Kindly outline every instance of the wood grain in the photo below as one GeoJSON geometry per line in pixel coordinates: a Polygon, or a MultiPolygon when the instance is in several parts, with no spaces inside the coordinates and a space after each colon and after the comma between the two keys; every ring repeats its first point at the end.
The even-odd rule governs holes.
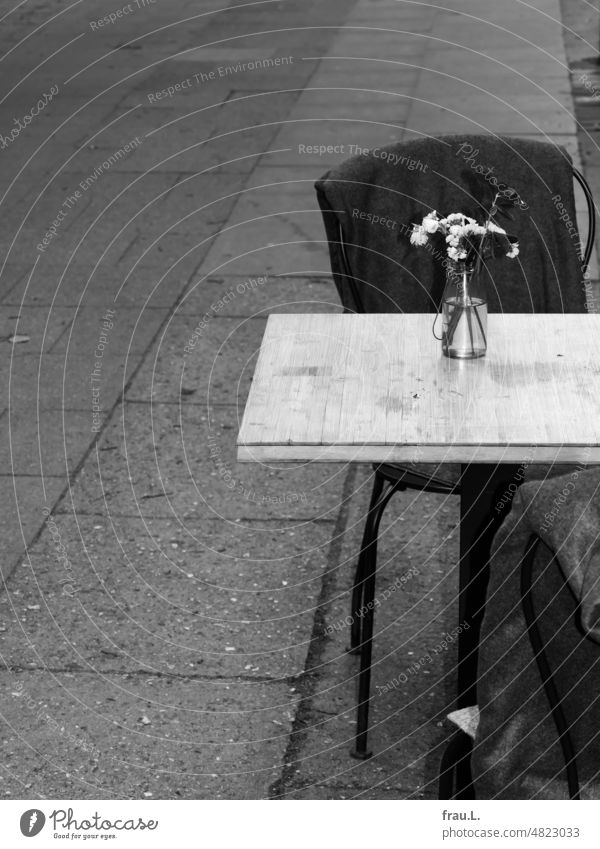
{"type": "Polygon", "coordinates": [[[382,462],[600,462],[600,315],[493,315],[488,316],[488,355],[478,360],[452,360],[442,356],[441,343],[432,336],[433,315],[397,314],[341,315],[330,314],[276,315],[269,318],[238,439],[239,461],[296,460],[382,462]]]}

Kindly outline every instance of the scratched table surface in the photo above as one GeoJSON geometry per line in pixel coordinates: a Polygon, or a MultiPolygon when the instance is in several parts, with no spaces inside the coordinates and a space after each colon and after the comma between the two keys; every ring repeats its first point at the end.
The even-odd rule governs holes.
{"type": "Polygon", "coordinates": [[[238,439],[238,459],[245,462],[300,461],[513,463],[526,462],[600,462],[600,315],[584,314],[557,315],[491,314],[488,318],[488,355],[478,360],[453,360],[442,356],[441,343],[433,337],[431,314],[294,314],[269,316],[238,439]]]}

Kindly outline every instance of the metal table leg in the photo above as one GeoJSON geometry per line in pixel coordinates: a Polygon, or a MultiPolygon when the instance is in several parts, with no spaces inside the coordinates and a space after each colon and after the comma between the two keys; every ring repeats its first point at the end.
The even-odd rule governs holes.
{"type": "MultiPolygon", "coordinates": [[[[468,624],[468,629],[460,630],[458,642],[457,709],[477,705],[477,668],[479,641],[489,577],[489,560],[491,543],[510,506],[512,494],[508,488],[511,483],[518,485],[518,465],[471,464],[462,466],[460,520],[459,613],[459,624],[468,624]],[[494,508],[505,492],[509,496],[500,511],[494,508]]],[[[457,732],[444,756],[440,781],[440,798],[475,798],[470,767],[471,740],[462,732],[457,732]],[[453,783],[455,787],[454,793],[448,791],[453,783]]]]}

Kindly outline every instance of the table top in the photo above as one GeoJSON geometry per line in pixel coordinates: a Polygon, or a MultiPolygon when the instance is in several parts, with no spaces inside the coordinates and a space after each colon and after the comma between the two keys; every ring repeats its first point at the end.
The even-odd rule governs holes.
{"type": "Polygon", "coordinates": [[[600,315],[492,314],[488,316],[488,355],[478,360],[455,360],[442,356],[441,343],[432,337],[433,314],[277,314],[269,317],[238,439],[238,459],[243,462],[288,461],[422,462],[501,463],[540,462],[600,463],[600,315]]]}

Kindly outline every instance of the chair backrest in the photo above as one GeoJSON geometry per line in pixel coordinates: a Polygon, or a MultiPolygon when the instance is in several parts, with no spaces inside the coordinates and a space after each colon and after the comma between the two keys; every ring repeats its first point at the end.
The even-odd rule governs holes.
{"type": "Polygon", "coordinates": [[[510,211],[515,220],[506,222],[506,230],[519,238],[520,253],[518,259],[496,258],[486,264],[489,311],[520,312],[581,312],[587,309],[583,277],[593,246],[595,217],[591,191],[563,148],[540,142],[496,136],[448,136],[396,143],[347,160],[315,183],[325,225],[334,279],[345,310],[357,312],[426,312],[438,309],[445,281],[443,243],[432,250],[412,246],[409,240],[413,225],[434,208],[441,214],[464,212],[482,221],[498,188],[513,187],[527,207],[510,211]],[[589,221],[587,245],[582,257],[577,228],[573,184],[574,175],[583,187],[588,204],[589,221]]]}

